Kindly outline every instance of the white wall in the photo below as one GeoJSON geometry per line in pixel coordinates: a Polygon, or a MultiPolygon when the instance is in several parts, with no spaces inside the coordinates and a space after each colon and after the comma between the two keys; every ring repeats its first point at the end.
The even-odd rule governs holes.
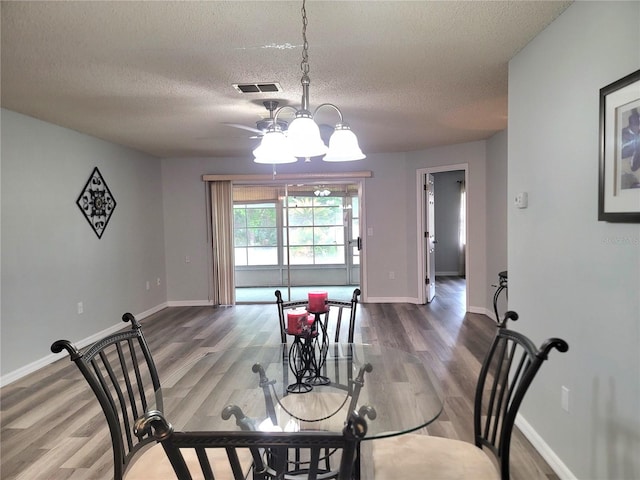
{"type": "Polygon", "coordinates": [[[563,338],[571,345],[568,354],[552,352],[521,409],[524,417],[578,479],[640,479],[640,279],[640,225],[599,222],[597,218],[598,179],[599,89],[640,68],[640,2],[576,2],[510,62],[509,73],[508,181],[510,198],[522,190],[529,193],[529,208],[521,210],[508,206],[509,306],[522,316],[516,327],[540,342],[551,335],[563,338]],[[570,389],[570,413],[562,411],[559,396],[563,385],[570,389]]]}
{"type": "Polygon", "coordinates": [[[1,293],[1,372],[4,376],[49,356],[51,342],[63,338],[76,342],[116,325],[126,326],[120,320],[124,312],[139,314],[166,302],[161,177],[158,159],[82,134],[3,109],[1,113],[2,130],[1,145],[1,206],[2,210],[1,293]],[[88,178],[97,165],[118,204],[101,239],[97,237],[75,203],[88,178]],[[83,302],[84,314],[77,314],[77,302],[83,302]],[[147,279],[151,290],[146,290],[147,279]]]}

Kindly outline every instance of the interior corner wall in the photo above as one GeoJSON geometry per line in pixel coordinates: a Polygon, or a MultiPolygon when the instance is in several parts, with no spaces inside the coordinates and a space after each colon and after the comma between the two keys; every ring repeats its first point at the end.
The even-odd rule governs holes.
{"type": "Polygon", "coordinates": [[[549,365],[543,365],[520,411],[525,419],[567,468],[562,478],[625,480],[640,478],[640,274],[640,224],[598,222],[599,90],[640,68],[640,2],[611,2],[575,2],[511,61],[509,67],[508,187],[510,199],[518,192],[528,192],[529,208],[519,209],[509,205],[508,216],[509,307],[520,314],[520,320],[513,327],[531,336],[537,344],[549,337],[561,337],[569,343],[568,353],[550,352],[549,365]],[[561,409],[561,387],[569,388],[569,412],[561,409]]]}
{"type": "Polygon", "coordinates": [[[118,325],[126,326],[121,320],[122,313],[141,314],[166,302],[161,176],[160,161],[155,158],[105,141],[7,110],[1,109],[1,213],[2,219],[1,242],[1,373],[3,377],[52,355],[49,347],[55,340],[64,339],[76,342],[118,325]],[[97,237],[75,202],[95,167],[98,167],[117,203],[101,239],[97,237]],[[78,314],[78,302],[83,304],[84,313],[78,314]]]}
{"type": "MultiPolygon", "coordinates": [[[[487,210],[486,216],[487,234],[487,262],[486,295],[485,302],[492,310],[493,298],[498,282],[498,273],[507,270],[507,208],[511,203],[507,193],[507,142],[508,134],[506,129],[487,139],[487,173],[486,178],[487,210]]],[[[498,306],[501,315],[507,310],[506,295],[501,293],[498,306]]],[[[492,318],[496,315],[492,313],[492,318]]]]}

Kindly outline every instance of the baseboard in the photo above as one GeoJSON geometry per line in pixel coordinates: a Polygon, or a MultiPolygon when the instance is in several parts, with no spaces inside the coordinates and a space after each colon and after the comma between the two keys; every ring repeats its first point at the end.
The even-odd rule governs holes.
{"type": "Polygon", "coordinates": [[[479,307],[469,306],[468,311],[470,313],[480,314],[485,315],[494,320],[495,320],[495,316],[493,312],[492,311],[488,309],[483,307],[479,307]]]}
{"type": "Polygon", "coordinates": [[[539,434],[532,427],[521,414],[518,414],[516,418],[516,425],[532,445],[544,459],[551,468],[561,480],[577,480],[577,478],[555,453],[539,434]]]}
{"type": "Polygon", "coordinates": [[[186,301],[168,301],[167,304],[168,307],[181,307],[202,306],[212,306],[214,303],[210,300],[188,300],[186,301]]]}
{"type": "MultiPolygon", "coordinates": [[[[6,374],[0,377],[0,387],[3,387],[15,381],[48,365],[69,354],[64,351],[58,354],[50,354],[44,357],[14,371],[6,374]]],[[[77,348],[82,348],[110,334],[117,332],[126,326],[121,320],[120,322],[99,332],[81,340],[74,342],[77,348]]],[[[136,319],[141,320],[167,307],[167,301],[148,310],[138,314],[134,315],[136,319]]]]}
{"type": "Polygon", "coordinates": [[[458,277],[460,276],[460,272],[458,271],[437,271],[435,272],[436,278],[436,282],[438,276],[453,276],[458,277]]]}
{"type": "Polygon", "coordinates": [[[168,307],[168,302],[163,302],[163,303],[151,308],[151,309],[145,311],[138,314],[134,315],[136,319],[141,320],[150,316],[168,307]]]}
{"type": "Polygon", "coordinates": [[[417,298],[407,297],[367,297],[366,300],[363,300],[362,303],[406,303],[417,304],[419,303],[417,298]]]}

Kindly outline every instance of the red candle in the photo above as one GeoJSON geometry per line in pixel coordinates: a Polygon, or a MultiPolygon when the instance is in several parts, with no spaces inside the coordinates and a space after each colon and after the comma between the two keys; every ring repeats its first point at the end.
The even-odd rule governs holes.
{"type": "Polygon", "coordinates": [[[328,297],[327,292],[323,291],[317,291],[313,292],[308,292],[308,310],[312,312],[321,312],[325,310],[325,303],[328,297]]]}
{"type": "Polygon", "coordinates": [[[287,333],[291,335],[297,335],[302,334],[303,326],[306,322],[308,313],[305,310],[299,309],[293,310],[287,313],[287,333]]]}

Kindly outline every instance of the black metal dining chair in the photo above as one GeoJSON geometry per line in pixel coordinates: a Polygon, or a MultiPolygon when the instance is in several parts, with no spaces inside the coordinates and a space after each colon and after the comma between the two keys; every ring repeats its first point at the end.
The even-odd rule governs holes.
{"type": "Polygon", "coordinates": [[[358,301],[361,293],[360,289],[356,288],[353,292],[351,300],[347,301],[337,300],[329,298],[325,303],[329,308],[328,312],[325,315],[324,321],[327,331],[334,329],[334,342],[340,342],[342,320],[348,316],[347,343],[353,343],[354,337],[358,301]]]}
{"type": "MultiPolygon", "coordinates": [[[[351,480],[357,448],[361,439],[367,432],[367,423],[356,411],[350,415],[341,433],[317,431],[281,432],[267,432],[243,430],[224,432],[185,432],[175,431],[160,412],[149,412],[137,422],[135,430],[139,436],[153,436],[163,445],[178,480],[193,480],[191,478],[218,479],[217,469],[222,462],[212,462],[209,457],[212,451],[221,451],[226,453],[226,461],[233,473],[233,479],[240,480],[247,478],[239,460],[238,449],[251,451],[253,459],[252,479],[257,480],[294,480],[298,479],[313,480],[332,478],[339,480],[351,480]],[[323,457],[328,449],[333,452],[339,451],[339,465],[335,472],[326,472],[322,465],[323,457]],[[291,469],[289,459],[291,450],[304,451],[304,462],[295,464],[295,470],[291,469]],[[198,462],[187,462],[186,457],[197,458],[198,462]]],[[[227,419],[234,415],[239,426],[247,420],[241,409],[234,405],[229,405],[222,412],[223,419],[227,419]]],[[[149,478],[165,478],[157,476],[151,469],[149,478]]]]}
{"type": "Polygon", "coordinates": [[[497,287],[493,297],[493,305],[496,321],[499,321],[500,317],[499,308],[498,306],[500,302],[501,295],[504,291],[506,299],[508,299],[508,271],[501,271],[498,275],[499,280],[498,284],[493,286],[497,287]]]}
{"type": "MultiPolygon", "coordinates": [[[[337,432],[343,428],[352,412],[357,411],[363,418],[376,419],[376,410],[370,406],[360,406],[359,401],[360,392],[365,382],[365,375],[373,370],[371,364],[367,363],[360,367],[357,376],[353,379],[353,344],[340,345],[336,344],[329,347],[334,356],[325,363],[322,373],[328,375],[329,383],[325,386],[316,387],[311,391],[304,393],[288,393],[286,387],[287,376],[283,377],[284,385],[278,386],[278,379],[268,379],[263,366],[259,363],[253,364],[252,371],[258,375],[259,385],[263,392],[265,403],[265,410],[273,425],[283,428],[289,419],[297,421],[300,430],[310,429],[337,432]],[[322,392],[317,392],[316,388],[321,388],[322,392]],[[277,391],[282,391],[284,395],[279,395],[277,391]]],[[[325,473],[332,471],[331,465],[332,453],[327,450],[323,456],[325,473]]],[[[299,464],[301,457],[300,449],[292,452],[291,464],[299,464]]],[[[360,478],[359,446],[354,471],[354,478],[360,478]]],[[[246,429],[252,428],[251,424],[239,423],[246,429]]],[[[283,344],[283,351],[288,348],[283,344]]],[[[289,370],[286,365],[283,371],[289,370]]]]}
{"type": "Polygon", "coordinates": [[[496,335],[484,360],[476,387],[473,417],[475,444],[452,439],[416,434],[401,435],[373,442],[374,471],[376,480],[436,478],[440,480],[487,479],[510,480],[510,444],[517,412],[528,389],[542,364],[548,359],[549,352],[554,348],[561,352],[568,351],[568,344],[560,338],[550,338],[539,348],[526,336],[506,328],[507,319],[517,320],[518,315],[510,310],[499,324],[496,335]],[[496,468],[487,451],[491,453],[500,467],[496,468]]]}
{"type": "MultiPolygon", "coordinates": [[[[359,302],[359,297],[361,293],[360,289],[355,288],[350,301],[328,299],[325,303],[329,308],[327,313],[323,314],[322,318],[326,331],[333,331],[333,341],[337,343],[340,339],[343,319],[348,319],[347,342],[353,343],[357,310],[357,306],[359,302]]],[[[276,290],[275,293],[280,326],[281,340],[282,343],[287,343],[287,312],[295,309],[306,308],[309,300],[284,301],[280,290],[276,290]]]]}
{"type": "MultiPolygon", "coordinates": [[[[81,372],[97,398],[105,416],[109,429],[113,454],[113,480],[129,480],[168,479],[176,477],[164,451],[153,436],[149,434],[138,436],[134,434],[134,426],[137,419],[144,416],[147,411],[163,411],[163,401],[158,373],[140,324],[131,313],[125,313],[121,320],[131,323],[131,329],[114,333],[103,338],[80,351],[69,340],[58,340],[51,345],[52,352],[59,353],[65,349],[81,372]],[[150,476],[149,470],[152,466],[158,475],[150,476]]],[[[250,466],[250,456],[245,455],[243,459],[246,471],[250,466]]],[[[231,477],[229,472],[227,476],[215,477],[220,480],[231,477]]]]}

